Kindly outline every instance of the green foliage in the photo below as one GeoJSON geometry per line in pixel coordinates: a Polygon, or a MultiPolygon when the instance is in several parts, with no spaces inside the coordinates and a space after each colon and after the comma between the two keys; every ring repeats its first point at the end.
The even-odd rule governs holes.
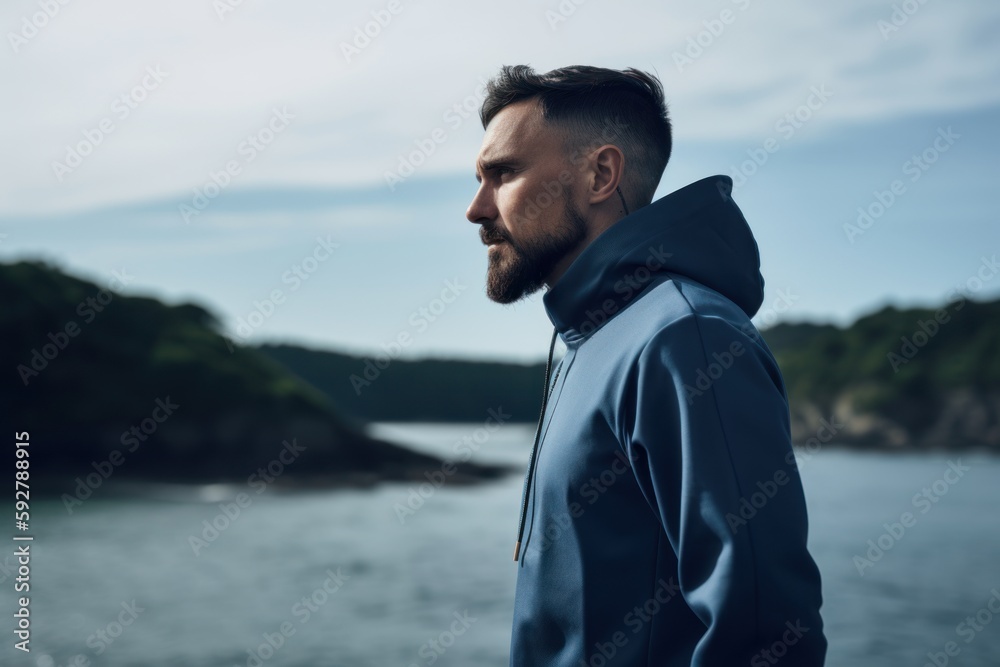
{"type": "Polygon", "coordinates": [[[323,391],[343,410],[366,420],[381,421],[457,421],[480,422],[487,418],[487,408],[501,409],[515,421],[530,422],[537,419],[545,365],[437,359],[410,360],[393,358],[386,366],[385,359],[369,358],[334,352],[313,350],[289,345],[263,345],[259,351],[290,369],[311,385],[323,391]]]}
{"type": "MultiPolygon", "coordinates": [[[[849,390],[857,408],[876,412],[894,410],[905,400],[927,398],[946,389],[970,388],[976,391],[1000,391],[1000,300],[988,303],[963,301],[948,303],[940,310],[883,308],[846,328],[813,324],[781,324],[762,333],[779,362],[791,402],[808,402],[823,405],[849,390]],[[921,341],[928,336],[923,345],[914,344],[912,359],[903,354],[904,339],[921,341]],[[898,371],[894,369],[889,356],[899,354],[898,371]],[[920,322],[935,335],[927,335],[920,322]]],[[[374,420],[476,421],[483,419],[483,406],[501,406],[519,421],[536,420],[544,365],[526,365],[434,359],[414,360],[393,359],[371,382],[352,385],[351,378],[362,381],[377,359],[283,345],[264,345],[259,351],[278,361],[333,398],[336,403],[352,413],[374,420]]]]}
{"type": "Polygon", "coordinates": [[[309,473],[375,471],[379,466],[426,461],[430,458],[366,438],[354,419],[345,417],[324,394],[256,350],[232,344],[216,331],[216,318],[194,303],[168,306],[154,299],[120,295],[66,274],[45,263],[24,261],[0,266],[0,289],[6,298],[0,321],[4,344],[0,350],[0,361],[8,371],[2,398],[7,408],[44,448],[43,466],[53,472],[72,470],[87,475],[93,461],[101,461],[124,444],[129,428],[148,420],[159,398],[181,405],[128,460],[128,472],[188,478],[243,476],[279,453],[283,439],[310,436],[309,473]]]}
{"type": "Polygon", "coordinates": [[[806,324],[781,324],[763,333],[781,367],[791,400],[826,402],[845,391],[864,387],[865,404],[875,408],[896,399],[921,398],[947,390],[965,388],[980,392],[1000,390],[1000,301],[982,302],[963,300],[948,303],[938,310],[884,308],[860,319],[847,328],[806,324]]]}

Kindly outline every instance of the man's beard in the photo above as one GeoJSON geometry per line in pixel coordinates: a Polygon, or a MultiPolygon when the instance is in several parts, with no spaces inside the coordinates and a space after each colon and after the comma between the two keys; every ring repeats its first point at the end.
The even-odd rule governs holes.
{"type": "Polygon", "coordinates": [[[480,230],[482,241],[502,240],[498,249],[489,251],[486,291],[488,298],[500,304],[510,304],[538,291],[557,263],[582,242],[586,235],[586,221],[572,205],[568,205],[559,224],[550,230],[546,230],[546,236],[530,243],[516,243],[500,227],[483,225],[480,230]]]}

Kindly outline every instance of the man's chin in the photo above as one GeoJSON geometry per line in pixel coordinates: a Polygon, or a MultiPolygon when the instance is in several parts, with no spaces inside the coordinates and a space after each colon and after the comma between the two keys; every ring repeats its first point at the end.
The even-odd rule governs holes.
{"type": "Polygon", "coordinates": [[[503,305],[509,305],[524,299],[531,293],[538,290],[536,289],[530,291],[522,290],[493,290],[488,287],[487,292],[488,298],[495,303],[503,305]]]}
{"type": "Polygon", "coordinates": [[[536,281],[530,280],[522,273],[512,267],[495,265],[491,262],[487,273],[486,288],[487,297],[494,302],[502,304],[510,304],[521,300],[539,290],[542,285],[536,281]]]}
{"type": "Polygon", "coordinates": [[[534,258],[524,253],[507,241],[501,241],[490,245],[488,252],[488,265],[486,285],[486,293],[489,299],[499,304],[510,304],[521,300],[540,290],[544,285],[543,275],[548,273],[546,258],[534,258]]]}

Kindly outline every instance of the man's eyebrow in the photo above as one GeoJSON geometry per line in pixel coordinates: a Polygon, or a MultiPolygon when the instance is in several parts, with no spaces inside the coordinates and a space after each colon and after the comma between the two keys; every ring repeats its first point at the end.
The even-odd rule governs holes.
{"type": "Polygon", "coordinates": [[[517,166],[521,164],[521,161],[512,156],[502,156],[500,157],[478,162],[476,168],[475,176],[477,181],[481,182],[480,172],[488,172],[496,169],[502,166],[517,166]]]}

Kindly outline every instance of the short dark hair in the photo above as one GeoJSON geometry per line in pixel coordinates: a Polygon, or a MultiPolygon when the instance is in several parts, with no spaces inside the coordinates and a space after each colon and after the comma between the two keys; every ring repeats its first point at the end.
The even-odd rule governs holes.
{"type": "Polygon", "coordinates": [[[563,125],[568,129],[572,149],[591,148],[608,142],[618,146],[625,156],[627,165],[622,186],[628,200],[636,203],[633,209],[651,202],[669,158],[672,146],[671,127],[662,87],[657,77],[633,68],[618,70],[589,66],[572,66],[537,74],[529,65],[502,66],[498,75],[488,82],[480,116],[484,129],[501,110],[512,103],[534,98],[538,98],[544,119],[563,125]]]}

